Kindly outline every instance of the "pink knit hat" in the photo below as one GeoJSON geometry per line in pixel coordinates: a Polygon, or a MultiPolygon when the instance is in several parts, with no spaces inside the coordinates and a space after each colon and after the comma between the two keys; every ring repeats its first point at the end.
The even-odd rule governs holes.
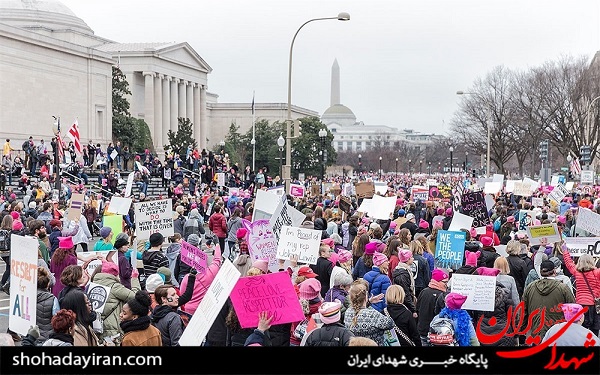
{"type": "Polygon", "coordinates": [[[446,296],[445,301],[446,305],[449,309],[456,310],[461,309],[462,305],[463,305],[467,298],[467,296],[457,293],[450,293],[446,296]]]}
{"type": "Polygon", "coordinates": [[[23,229],[23,223],[19,220],[15,220],[13,221],[12,230],[17,231],[19,231],[23,229]]]}
{"type": "Polygon", "coordinates": [[[335,265],[339,260],[339,254],[334,252],[331,252],[329,257],[328,260],[335,265]]]}
{"type": "Polygon", "coordinates": [[[268,262],[267,260],[259,259],[252,263],[252,267],[258,268],[266,274],[268,271],[268,262]]]}
{"type": "Polygon", "coordinates": [[[337,254],[338,254],[338,262],[341,263],[345,263],[350,260],[352,259],[352,254],[350,251],[346,250],[340,249],[337,254]]]}
{"type": "Polygon", "coordinates": [[[477,261],[480,256],[481,252],[479,251],[475,252],[467,251],[465,253],[466,262],[465,264],[469,266],[477,266],[477,261]]]}
{"type": "Polygon", "coordinates": [[[299,298],[309,300],[313,299],[320,295],[321,287],[321,283],[315,278],[309,278],[299,284],[299,298]]]}
{"type": "Polygon", "coordinates": [[[500,272],[500,270],[495,268],[484,267],[480,267],[476,269],[476,271],[478,275],[487,276],[497,276],[500,272]]]}
{"type": "Polygon", "coordinates": [[[325,244],[331,248],[333,248],[335,245],[334,239],[332,238],[327,238],[322,240],[321,239],[321,243],[325,244]]]}
{"type": "Polygon", "coordinates": [[[374,254],[373,259],[373,263],[375,266],[379,266],[388,261],[388,259],[386,255],[380,252],[378,252],[374,254]]]}
{"type": "Polygon", "coordinates": [[[487,246],[488,247],[493,245],[493,239],[491,237],[487,236],[482,236],[480,240],[483,246],[487,246]]]}
{"type": "Polygon", "coordinates": [[[14,221],[15,220],[16,220],[20,218],[20,216],[18,212],[16,211],[11,211],[10,214],[14,221]]]}
{"type": "Polygon", "coordinates": [[[444,271],[441,269],[437,268],[433,270],[432,275],[432,279],[433,279],[439,282],[441,281],[449,278],[449,275],[444,271]]]}
{"type": "Polygon", "coordinates": [[[325,324],[331,324],[335,323],[339,321],[341,317],[341,309],[342,305],[338,300],[333,302],[323,302],[319,308],[319,312],[321,317],[321,321],[325,324]]]}
{"type": "Polygon", "coordinates": [[[411,251],[407,249],[402,249],[398,251],[398,255],[399,259],[402,263],[405,263],[410,260],[413,256],[412,251],[411,251]]]}
{"type": "Polygon", "coordinates": [[[375,252],[377,248],[377,244],[374,242],[370,242],[365,245],[365,251],[364,253],[368,255],[373,255],[375,252]]]}
{"type": "Polygon", "coordinates": [[[557,218],[557,222],[562,224],[566,224],[566,216],[562,215],[559,215],[557,218]]]}
{"type": "Polygon", "coordinates": [[[560,304],[560,306],[563,312],[564,316],[567,321],[569,321],[578,313],[583,309],[583,306],[579,304],[573,303],[563,303],[565,304],[560,304]]]}
{"type": "Polygon", "coordinates": [[[119,271],[118,267],[115,263],[106,261],[103,261],[102,264],[101,272],[104,273],[110,274],[114,276],[118,276],[119,275],[119,271]]]}
{"type": "Polygon", "coordinates": [[[429,223],[426,221],[422,219],[421,219],[419,223],[419,227],[422,229],[429,229],[429,223]]]}
{"type": "Polygon", "coordinates": [[[389,227],[391,229],[395,229],[397,227],[397,223],[395,221],[391,221],[389,227]]]}

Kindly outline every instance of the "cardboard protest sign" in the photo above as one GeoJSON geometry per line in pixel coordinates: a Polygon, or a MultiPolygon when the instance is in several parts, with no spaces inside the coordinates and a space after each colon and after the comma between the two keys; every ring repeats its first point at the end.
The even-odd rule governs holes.
{"type": "Polygon", "coordinates": [[[447,231],[439,230],[437,236],[436,247],[434,259],[435,266],[440,268],[456,270],[462,266],[464,252],[464,248],[466,240],[466,233],[462,231],[447,231]]]}
{"type": "Polygon", "coordinates": [[[496,277],[492,276],[485,276],[465,274],[458,274],[454,273],[451,282],[451,292],[468,296],[462,308],[466,310],[489,311],[494,311],[495,301],[496,277]]]}
{"type": "Polygon", "coordinates": [[[310,194],[313,196],[318,196],[321,192],[321,187],[319,184],[315,184],[310,186],[310,194]]]}
{"type": "Polygon", "coordinates": [[[33,237],[28,237],[11,234],[10,271],[10,297],[8,315],[8,328],[14,332],[24,336],[26,335],[30,327],[36,325],[37,286],[38,252],[38,239],[33,237]]]}
{"type": "Polygon", "coordinates": [[[290,189],[289,194],[294,197],[303,197],[305,194],[305,189],[304,185],[296,184],[290,184],[290,189]]]}
{"type": "Polygon", "coordinates": [[[118,197],[113,195],[110,201],[110,203],[107,209],[108,212],[123,215],[128,215],[130,207],[132,202],[132,198],[128,198],[118,197]]]}
{"type": "Polygon", "coordinates": [[[557,242],[561,240],[561,236],[558,230],[556,223],[552,223],[550,224],[546,224],[535,226],[527,226],[526,231],[531,245],[536,245],[541,244],[545,238],[545,243],[550,244],[557,242]]]}
{"type": "Polygon", "coordinates": [[[90,302],[92,306],[92,310],[100,314],[102,314],[108,298],[111,288],[109,287],[92,282],[90,282],[87,287],[87,291],[86,293],[90,302]]]}
{"type": "Polygon", "coordinates": [[[576,223],[576,227],[583,230],[595,235],[598,236],[600,235],[600,215],[586,208],[580,207],[579,206],[576,223]]]}
{"type": "Polygon", "coordinates": [[[340,196],[339,199],[339,209],[347,214],[350,214],[351,212],[352,206],[351,199],[348,197],[344,196],[340,196]]]}
{"type": "Polygon", "coordinates": [[[357,183],[354,185],[356,193],[357,198],[370,198],[374,196],[375,192],[375,187],[374,183],[371,181],[369,182],[361,182],[357,183]]]}
{"type": "Polygon", "coordinates": [[[200,275],[205,273],[208,267],[208,258],[207,254],[197,247],[189,243],[182,239],[181,244],[181,251],[180,253],[181,261],[188,265],[197,270],[200,275]]]}
{"type": "Polygon", "coordinates": [[[172,201],[170,198],[161,200],[147,201],[134,204],[136,224],[136,233],[138,238],[144,239],[149,238],[152,233],[161,233],[164,237],[168,237],[174,235],[174,229],[172,205],[172,201]]]}
{"type": "Polygon", "coordinates": [[[516,181],[514,184],[514,188],[513,193],[514,195],[523,196],[531,196],[531,185],[527,183],[520,181],[516,181]]]}
{"type": "Polygon", "coordinates": [[[248,230],[247,241],[249,251],[252,261],[260,259],[267,259],[269,262],[269,269],[274,272],[278,272],[278,263],[276,257],[278,240],[273,233],[269,220],[257,220],[252,222],[242,219],[242,224],[244,228],[248,230]]]}
{"type": "Polygon", "coordinates": [[[256,276],[243,277],[238,280],[230,295],[231,300],[240,324],[242,328],[258,327],[259,314],[264,311],[268,311],[268,316],[272,317],[271,324],[275,325],[301,321],[304,317],[300,303],[290,278],[286,272],[278,272],[256,276]]]}
{"type": "Polygon", "coordinates": [[[193,315],[179,340],[179,346],[200,346],[219,313],[230,295],[232,290],[240,277],[240,273],[230,261],[226,258],[214,279],[210,284],[206,293],[193,315]]]}
{"type": "Polygon", "coordinates": [[[83,206],[85,198],[84,194],[73,193],[71,197],[67,216],[68,220],[79,221],[81,216],[83,206]]]}
{"type": "Polygon", "coordinates": [[[449,231],[458,231],[462,229],[471,229],[474,218],[463,214],[459,212],[454,212],[450,225],[448,228],[449,231]]]}
{"type": "Polygon", "coordinates": [[[319,249],[321,238],[321,231],[309,229],[284,226],[282,228],[280,238],[277,247],[276,259],[290,259],[290,255],[298,255],[298,263],[316,264],[319,254],[319,249]]]}
{"type": "Polygon", "coordinates": [[[463,213],[474,218],[473,227],[483,227],[491,223],[487,209],[483,192],[469,192],[462,195],[461,203],[463,211],[463,213]]]}
{"type": "Polygon", "coordinates": [[[288,205],[286,196],[282,196],[278,206],[276,210],[272,216],[269,222],[273,230],[273,234],[274,234],[277,240],[279,240],[281,229],[284,225],[287,226],[297,227],[306,219],[306,215],[302,213],[293,207],[288,205]]]}
{"type": "Polygon", "coordinates": [[[111,228],[113,233],[111,241],[114,246],[117,235],[123,231],[123,215],[104,215],[102,221],[102,225],[111,228]]]}

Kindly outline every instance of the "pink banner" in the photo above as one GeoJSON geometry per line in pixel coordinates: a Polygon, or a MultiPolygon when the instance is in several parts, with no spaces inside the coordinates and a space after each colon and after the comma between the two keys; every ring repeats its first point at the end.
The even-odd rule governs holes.
{"type": "Polygon", "coordinates": [[[291,184],[290,187],[290,195],[296,197],[304,197],[305,193],[305,188],[303,185],[291,184]]]}
{"type": "Polygon", "coordinates": [[[203,251],[196,247],[182,240],[181,245],[181,261],[197,270],[199,274],[205,274],[207,267],[207,255],[203,251]]]}
{"type": "Polygon", "coordinates": [[[258,317],[260,312],[267,311],[273,318],[271,324],[274,325],[300,321],[304,319],[304,315],[297,295],[295,291],[288,272],[277,272],[258,276],[253,276],[240,278],[231,292],[230,297],[242,328],[252,328],[258,326],[258,317]]]}

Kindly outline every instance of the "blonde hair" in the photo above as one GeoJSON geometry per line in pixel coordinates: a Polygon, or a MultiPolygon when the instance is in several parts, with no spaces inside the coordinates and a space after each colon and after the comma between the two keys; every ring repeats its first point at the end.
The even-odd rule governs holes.
{"type": "Polygon", "coordinates": [[[589,254],[585,253],[580,256],[577,263],[576,268],[577,271],[582,272],[593,270],[596,268],[594,262],[594,258],[589,254]]]}
{"type": "MultiPolygon", "coordinates": [[[[510,273],[510,268],[507,259],[504,257],[498,257],[494,262],[493,267],[500,270],[500,274],[506,275],[510,273]]],[[[519,251],[520,249],[520,243],[519,245],[519,251]]]]}
{"type": "Polygon", "coordinates": [[[389,286],[387,290],[386,289],[385,298],[387,303],[402,304],[404,301],[405,297],[405,293],[402,287],[398,285],[394,284],[390,286],[389,286]]]}
{"type": "Polygon", "coordinates": [[[377,342],[369,338],[365,337],[357,336],[353,336],[349,341],[348,346],[378,346],[377,342]]]}
{"type": "Polygon", "coordinates": [[[521,244],[519,241],[515,240],[511,240],[507,243],[506,248],[506,252],[510,255],[519,255],[521,251],[521,244]]]}
{"type": "MultiPolygon", "coordinates": [[[[353,283],[349,292],[350,303],[351,307],[355,310],[355,314],[352,322],[352,326],[357,326],[357,320],[359,312],[363,309],[366,303],[367,299],[368,287],[361,282],[357,283],[353,283]]],[[[363,280],[365,283],[367,282],[363,280]]]]}
{"type": "Polygon", "coordinates": [[[247,272],[247,276],[256,276],[265,274],[263,271],[255,267],[250,267],[247,272]]]}
{"type": "Polygon", "coordinates": [[[419,240],[412,240],[409,245],[409,249],[412,251],[413,255],[422,255],[423,253],[423,247],[419,240]]]}

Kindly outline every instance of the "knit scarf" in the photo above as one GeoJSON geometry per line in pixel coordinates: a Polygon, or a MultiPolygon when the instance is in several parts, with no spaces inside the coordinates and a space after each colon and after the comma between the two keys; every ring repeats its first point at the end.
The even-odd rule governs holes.
{"type": "Polygon", "coordinates": [[[431,279],[428,285],[429,288],[440,290],[440,291],[445,292],[447,287],[447,284],[437,280],[431,279]]]}
{"type": "Polygon", "coordinates": [[[136,319],[127,321],[120,322],[120,326],[124,333],[127,333],[133,331],[139,331],[147,329],[151,325],[151,320],[150,316],[142,316],[136,319]]]}
{"type": "Polygon", "coordinates": [[[74,338],[72,335],[65,333],[50,332],[49,337],[51,339],[56,339],[67,343],[74,344],[74,338]]]}

